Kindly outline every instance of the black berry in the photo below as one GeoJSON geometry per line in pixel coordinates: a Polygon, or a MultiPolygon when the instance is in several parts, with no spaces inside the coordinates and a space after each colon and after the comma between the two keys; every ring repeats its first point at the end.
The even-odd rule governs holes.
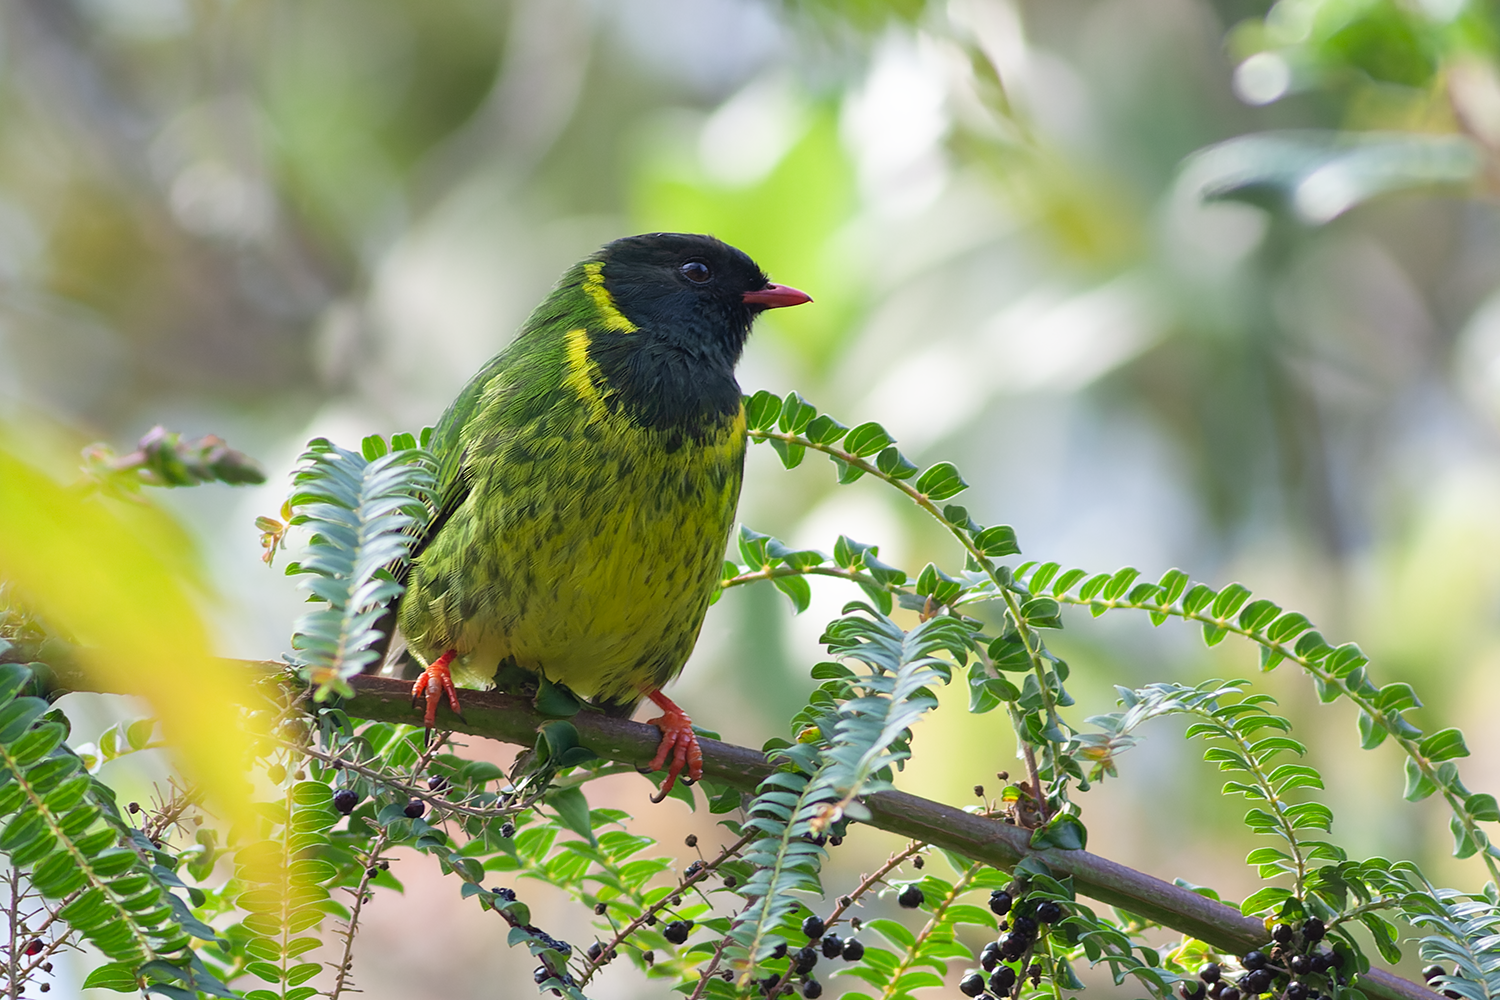
{"type": "Polygon", "coordinates": [[[980,962],[982,969],[986,972],[991,972],[1000,961],[999,946],[997,942],[991,941],[985,945],[980,954],[980,962]]]}
{"type": "Polygon", "coordinates": [[[498,897],[503,900],[508,902],[516,900],[516,894],[514,890],[506,887],[494,887],[491,891],[498,897]]]}
{"type": "Polygon", "coordinates": [[[959,986],[961,992],[967,997],[978,997],[984,992],[985,986],[984,977],[978,973],[970,973],[961,980],[959,986]]]}
{"type": "Polygon", "coordinates": [[[515,828],[514,824],[507,822],[501,828],[500,834],[503,839],[509,839],[514,837],[515,833],[515,828]]]}
{"type": "Polygon", "coordinates": [[[809,1000],[815,1000],[823,995],[823,987],[816,979],[808,979],[804,984],[802,990],[802,995],[809,1000]]]}
{"type": "Polygon", "coordinates": [[[904,908],[913,909],[921,906],[925,899],[921,889],[914,883],[906,886],[897,897],[898,904],[904,908]]]}
{"type": "Polygon", "coordinates": [[[1201,982],[1182,981],[1178,983],[1178,992],[1182,1000],[1202,1000],[1206,993],[1206,986],[1201,982]]]}
{"type": "Polygon", "coordinates": [[[1013,901],[1011,896],[1003,888],[992,891],[989,902],[989,906],[992,912],[998,915],[1004,915],[1010,910],[1013,901]]]}
{"type": "Polygon", "coordinates": [[[804,975],[816,966],[819,957],[816,949],[810,945],[801,949],[793,955],[791,964],[794,972],[799,975],[804,975]]]}
{"type": "Polygon", "coordinates": [[[1042,966],[1038,964],[1032,964],[1026,968],[1026,974],[1031,980],[1033,986],[1038,984],[1043,972],[1042,966]]]}
{"type": "Polygon", "coordinates": [[[842,956],[846,961],[856,962],[863,958],[865,951],[863,944],[857,939],[853,938],[845,939],[842,956]]]}
{"type": "Polygon", "coordinates": [[[1322,953],[1320,957],[1324,959],[1327,967],[1332,968],[1341,968],[1345,962],[1342,953],[1335,951],[1326,953],[1322,953]]]}
{"type": "Polygon", "coordinates": [[[1001,936],[998,940],[1000,958],[1005,961],[1014,961],[1022,957],[1029,946],[1030,939],[1012,931],[1001,936]]]}
{"type": "Polygon", "coordinates": [[[670,942],[677,945],[685,944],[692,926],[692,921],[677,920],[668,924],[663,930],[663,936],[670,942]]]}
{"type": "Polygon", "coordinates": [[[826,926],[823,919],[815,915],[810,915],[802,921],[801,930],[811,942],[822,937],[825,932],[826,926]]]}
{"type": "Polygon", "coordinates": [[[698,841],[696,834],[690,834],[685,837],[684,843],[688,848],[696,848],[698,841]]]}
{"type": "Polygon", "coordinates": [[[1423,969],[1422,974],[1424,981],[1430,981],[1439,976],[1447,975],[1444,966],[1434,964],[1423,969]]]}
{"type": "Polygon", "coordinates": [[[337,812],[344,815],[350,814],[359,802],[360,796],[351,789],[345,788],[337,791],[333,797],[333,804],[337,812]]]}
{"type": "Polygon", "coordinates": [[[1324,922],[1316,917],[1310,917],[1303,924],[1301,930],[1303,939],[1308,942],[1315,942],[1320,940],[1324,937],[1326,930],[1324,922]]]}
{"type": "Polygon", "coordinates": [[[607,904],[603,902],[597,902],[593,909],[595,915],[604,915],[607,911],[607,904]]]}
{"type": "Polygon", "coordinates": [[[822,941],[822,952],[824,957],[832,959],[842,956],[843,940],[836,934],[830,933],[825,935],[822,941]]]}
{"type": "Polygon", "coordinates": [[[1284,995],[1287,1000],[1308,1000],[1310,991],[1306,984],[1298,981],[1293,981],[1286,988],[1284,995]]]}
{"type": "Polygon", "coordinates": [[[1272,937],[1275,942],[1282,944],[1290,943],[1294,936],[1294,929],[1291,925],[1284,923],[1277,923],[1272,930],[1272,937]]]}
{"type": "Polygon", "coordinates": [[[1296,975],[1302,975],[1307,974],[1312,971],[1313,961],[1309,956],[1303,955],[1293,955],[1288,959],[1287,964],[1290,971],[1296,975]]]}
{"type": "Polygon", "coordinates": [[[1221,978],[1222,971],[1220,966],[1216,963],[1208,963],[1200,968],[1198,975],[1200,979],[1207,983],[1213,983],[1217,981],[1221,978]]]}
{"type": "Polygon", "coordinates": [[[1039,922],[1045,924],[1053,923],[1062,918],[1064,909],[1056,902],[1051,900],[1046,900],[1038,905],[1035,912],[1035,919],[1039,922]]]}
{"type": "Polygon", "coordinates": [[[989,989],[1000,996],[1009,993],[1016,983],[1017,975],[1014,969],[1007,966],[1002,966],[991,975],[988,982],[989,989]]]}
{"type": "Polygon", "coordinates": [[[587,959],[591,962],[597,963],[603,952],[602,944],[596,941],[588,947],[585,953],[587,959]]]}
{"type": "Polygon", "coordinates": [[[540,966],[534,970],[533,977],[535,983],[540,984],[546,981],[551,977],[551,974],[545,966],[540,966]]]}
{"type": "Polygon", "coordinates": [[[1248,973],[1240,979],[1238,985],[1247,993],[1251,995],[1259,995],[1268,991],[1272,982],[1272,975],[1270,971],[1264,968],[1260,968],[1248,973]]]}
{"type": "Polygon", "coordinates": [[[1245,954],[1241,959],[1241,965],[1248,971],[1252,971],[1263,968],[1268,962],[1267,956],[1262,952],[1257,950],[1253,950],[1245,954]]]}
{"type": "Polygon", "coordinates": [[[789,948],[785,942],[780,942],[773,951],[772,958],[775,959],[780,959],[785,957],[789,948]]]}
{"type": "Polygon", "coordinates": [[[691,878],[699,873],[704,870],[705,866],[702,861],[693,861],[687,868],[684,873],[684,877],[691,878]]]}
{"type": "Polygon", "coordinates": [[[440,775],[436,775],[429,778],[428,783],[429,790],[436,792],[441,792],[447,790],[450,786],[450,781],[445,777],[440,775]]]}
{"type": "Polygon", "coordinates": [[[1223,989],[1219,996],[1219,1000],[1241,1000],[1241,995],[1239,990],[1231,986],[1223,989]]]}
{"type": "Polygon", "coordinates": [[[1021,938],[1028,942],[1036,936],[1038,925],[1035,919],[1023,916],[1017,916],[1012,919],[1012,934],[1021,938]]]}
{"type": "Polygon", "coordinates": [[[421,817],[424,813],[426,809],[426,804],[420,799],[412,798],[404,808],[404,816],[415,819],[421,817]]]}

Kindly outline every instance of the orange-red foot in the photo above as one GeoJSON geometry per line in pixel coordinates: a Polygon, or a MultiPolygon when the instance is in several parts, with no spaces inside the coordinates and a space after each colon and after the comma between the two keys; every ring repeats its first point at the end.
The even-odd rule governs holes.
{"type": "Polygon", "coordinates": [[[450,649],[428,666],[415,682],[412,689],[413,708],[424,694],[426,698],[424,725],[430,729],[435,725],[438,707],[445,692],[452,711],[463,718],[455,686],[451,678],[450,665],[457,651],[450,649]]]}
{"type": "Polygon", "coordinates": [[[661,692],[657,691],[647,696],[664,711],[660,717],[649,720],[647,724],[658,726],[662,732],[662,738],[655,756],[643,769],[648,773],[661,769],[670,758],[671,762],[666,779],[658,792],[650,798],[652,802],[660,803],[672,789],[678,776],[686,766],[688,784],[702,778],[702,752],[688,715],[661,692]]]}

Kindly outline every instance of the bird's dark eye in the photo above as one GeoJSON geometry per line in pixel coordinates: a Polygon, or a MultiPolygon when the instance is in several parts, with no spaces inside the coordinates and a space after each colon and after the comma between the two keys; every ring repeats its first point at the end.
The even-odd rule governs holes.
{"type": "Polygon", "coordinates": [[[701,261],[693,260],[684,264],[679,268],[682,274],[695,283],[706,283],[711,277],[711,272],[708,266],[701,261]]]}

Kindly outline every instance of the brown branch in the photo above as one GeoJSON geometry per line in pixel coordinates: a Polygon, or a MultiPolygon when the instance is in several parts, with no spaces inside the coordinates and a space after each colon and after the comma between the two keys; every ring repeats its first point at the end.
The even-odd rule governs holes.
{"type": "MultiPolygon", "coordinates": [[[[891,791],[869,795],[863,800],[871,815],[869,825],[1009,871],[1028,855],[1040,858],[1057,874],[1071,877],[1077,892],[1107,905],[1115,906],[1198,939],[1223,952],[1240,955],[1267,942],[1263,921],[1242,915],[1237,909],[1086,851],[1032,850],[1027,830],[903,792],[891,791]]],[[[527,699],[491,692],[465,691],[463,720],[442,709],[439,722],[451,730],[530,747],[534,745],[539,727],[548,721],[527,699]]],[[[656,727],[586,711],[571,717],[581,744],[607,760],[642,764],[653,757],[661,736],[656,727]]],[[[339,704],[353,718],[413,724],[417,718],[410,704],[410,682],[363,675],[354,680],[355,697],[339,704]]],[[[705,778],[749,793],[773,770],[760,751],[700,737],[705,778]]],[[[1433,991],[1378,969],[1358,976],[1354,985],[1379,1000],[1434,1000],[1433,991]]],[[[58,678],[69,690],[100,690],[98,684],[61,670],[58,678]]],[[[285,665],[272,662],[238,661],[260,671],[283,671],[285,665]]]]}

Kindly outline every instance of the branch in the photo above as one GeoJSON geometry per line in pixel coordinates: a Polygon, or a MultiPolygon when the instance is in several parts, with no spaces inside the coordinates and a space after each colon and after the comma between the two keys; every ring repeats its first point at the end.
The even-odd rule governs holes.
{"type": "MultiPolygon", "coordinates": [[[[1240,955],[1265,944],[1268,936],[1264,923],[1229,906],[1085,851],[1031,850],[1027,830],[900,791],[868,795],[863,802],[872,814],[868,825],[1010,871],[1024,857],[1037,856],[1059,875],[1071,876],[1077,892],[1204,941],[1219,951],[1240,955]]],[[[440,724],[454,731],[529,747],[534,745],[539,727],[548,721],[528,700],[494,692],[465,691],[463,721],[444,711],[440,724]]],[[[607,760],[641,764],[653,758],[661,735],[656,727],[584,710],[570,718],[581,744],[607,760]]],[[[338,703],[353,718],[412,724],[419,719],[411,704],[411,683],[372,675],[353,678],[355,696],[338,703]]],[[[704,777],[749,793],[773,770],[760,751],[700,737],[704,777]]],[[[1435,1000],[1432,990],[1373,968],[1357,978],[1355,985],[1379,1000],[1435,1000]]],[[[62,690],[102,690],[98,683],[68,670],[57,671],[62,690]]],[[[256,671],[282,673],[286,665],[271,661],[235,661],[256,671]]]]}

